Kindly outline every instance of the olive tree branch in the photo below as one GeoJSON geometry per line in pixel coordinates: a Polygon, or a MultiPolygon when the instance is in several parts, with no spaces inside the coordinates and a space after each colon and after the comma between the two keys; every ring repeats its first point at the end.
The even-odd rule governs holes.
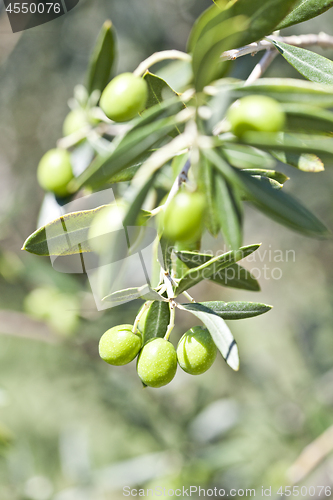
{"type": "Polygon", "coordinates": [[[141,76],[153,65],[159,62],[170,59],[176,59],[191,62],[192,58],[189,54],[176,50],[166,50],[164,51],[156,52],[140,63],[138,67],[134,70],[133,74],[136,76],[141,76]]]}
{"type": "Polygon", "coordinates": [[[270,50],[272,46],[269,38],[276,40],[276,41],[303,48],[316,45],[325,48],[333,48],[333,37],[322,32],[318,34],[310,34],[287,36],[279,36],[267,37],[267,39],[252,43],[248,45],[222,53],[221,58],[223,60],[234,60],[238,58],[249,54],[253,55],[262,50],[270,50]]]}
{"type": "Polygon", "coordinates": [[[259,62],[253,69],[251,73],[244,84],[245,86],[250,85],[255,81],[261,77],[268,68],[278,54],[279,52],[275,49],[269,49],[264,55],[259,62]]]}

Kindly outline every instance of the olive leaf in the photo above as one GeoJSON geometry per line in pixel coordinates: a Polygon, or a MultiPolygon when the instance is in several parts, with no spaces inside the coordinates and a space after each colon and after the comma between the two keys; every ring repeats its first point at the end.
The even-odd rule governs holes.
{"type": "Polygon", "coordinates": [[[325,107],[329,107],[333,106],[333,87],[311,82],[288,78],[261,78],[249,85],[244,86],[244,82],[236,82],[221,86],[221,91],[229,90],[234,98],[256,94],[269,96],[281,102],[298,103],[302,103],[325,107]]]}
{"type": "Polygon", "coordinates": [[[234,250],[236,250],[242,245],[242,228],[243,212],[240,195],[237,189],[233,186],[223,177],[219,171],[214,171],[214,184],[215,188],[214,199],[216,205],[217,215],[224,238],[227,245],[234,250]]]}
{"type": "Polygon", "coordinates": [[[271,39],[269,39],[287,61],[301,74],[307,79],[317,83],[332,85],[333,81],[333,62],[325,57],[308,50],[271,39]]]}
{"type": "MultiPolygon", "coordinates": [[[[237,264],[232,264],[225,269],[219,271],[218,275],[214,276],[210,280],[220,285],[230,287],[252,291],[260,291],[260,285],[251,272],[237,264]]],[[[175,255],[189,268],[194,268],[209,261],[213,256],[196,252],[182,251],[175,251],[175,255]]]]}
{"type": "Polygon", "coordinates": [[[90,61],[87,74],[87,88],[89,95],[95,90],[103,91],[108,82],[112,68],[114,64],[116,53],[116,48],[115,31],[111,21],[109,20],[104,23],[98,36],[90,61]]]}
{"type": "MultiPolygon", "coordinates": [[[[211,309],[214,313],[218,315],[222,318],[226,320],[236,320],[249,318],[257,316],[265,313],[271,310],[272,306],[260,303],[250,302],[244,302],[240,301],[234,302],[212,301],[202,302],[200,304],[211,309]]],[[[192,304],[184,304],[185,307],[192,304]]]]}
{"type": "Polygon", "coordinates": [[[259,248],[260,244],[255,244],[251,245],[245,246],[236,251],[230,251],[222,255],[212,258],[203,264],[189,270],[185,274],[180,280],[174,291],[175,295],[176,296],[197,284],[203,280],[210,280],[219,276],[220,271],[225,268],[246,257],[259,248]]]}
{"type": "Polygon", "coordinates": [[[199,303],[192,303],[190,304],[178,305],[178,307],[191,313],[197,317],[205,325],[218,349],[221,353],[226,362],[232,369],[237,371],[239,368],[239,358],[237,345],[230,330],[224,320],[211,309],[199,303]]]}
{"type": "Polygon", "coordinates": [[[134,163],[141,160],[143,155],[171,132],[177,123],[173,115],[182,109],[182,104],[178,99],[174,100],[172,99],[161,104],[154,106],[146,111],[142,116],[135,120],[130,130],[123,136],[114,140],[111,146],[110,153],[105,155],[98,155],[85,171],[71,182],[68,187],[70,192],[75,192],[80,188],[85,185],[96,189],[103,186],[111,181],[113,176],[134,163]]]}
{"type": "Polygon", "coordinates": [[[228,143],[223,146],[224,155],[229,163],[233,166],[240,168],[256,168],[273,168],[275,163],[269,154],[265,152],[246,145],[238,144],[234,144],[228,143]]]}
{"type": "Polygon", "coordinates": [[[200,159],[200,169],[198,173],[198,182],[200,190],[205,196],[206,201],[205,218],[205,226],[211,234],[215,237],[217,236],[220,228],[220,225],[218,217],[216,204],[214,201],[214,183],[213,168],[211,164],[203,154],[200,159]]]}
{"type": "Polygon", "coordinates": [[[272,180],[276,182],[280,185],[283,185],[289,178],[284,174],[280,172],[274,170],[258,169],[260,168],[256,169],[246,169],[246,172],[251,175],[257,177],[264,177],[272,180]]]}
{"type": "Polygon", "coordinates": [[[158,337],[163,338],[165,335],[169,324],[170,318],[170,306],[168,302],[154,301],[149,308],[146,319],[145,324],[143,335],[143,345],[153,338],[157,338],[158,337]]]}
{"type": "Polygon", "coordinates": [[[115,304],[113,305],[118,305],[127,302],[140,298],[147,300],[153,300],[157,302],[159,301],[163,302],[168,300],[164,298],[154,290],[147,285],[143,285],[142,287],[135,287],[117,291],[110,294],[106,296],[101,300],[115,304]]]}
{"type": "Polygon", "coordinates": [[[298,154],[289,152],[279,151],[275,151],[271,150],[270,152],[272,156],[278,160],[283,163],[288,164],[301,170],[307,172],[320,172],[324,170],[324,165],[320,158],[313,154],[298,154]]]}
{"type": "Polygon", "coordinates": [[[298,0],[297,4],[293,9],[283,20],[277,27],[278,30],[306,21],[315,17],[325,12],[333,6],[332,0],[298,0]]]}
{"type": "Polygon", "coordinates": [[[282,103],[281,108],[285,112],[287,119],[287,128],[291,131],[310,131],[331,132],[333,128],[333,113],[325,109],[319,108],[316,106],[304,104],[282,103]]]}

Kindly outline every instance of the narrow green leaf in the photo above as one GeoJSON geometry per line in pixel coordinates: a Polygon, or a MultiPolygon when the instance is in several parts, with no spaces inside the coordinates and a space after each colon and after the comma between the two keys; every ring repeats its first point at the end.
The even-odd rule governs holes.
{"type": "Polygon", "coordinates": [[[258,169],[246,169],[246,172],[253,176],[266,177],[275,181],[280,184],[280,185],[285,183],[289,178],[284,174],[280,172],[274,170],[258,169]]]}
{"type": "Polygon", "coordinates": [[[60,217],[38,229],[27,238],[23,245],[22,249],[34,254],[42,256],[60,256],[78,254],[92,251],[89,245],[88,236],[89,228],[96,214],[105,207],[105,205],[95,209],[70,213],[60,217]]]}
{"type": "Polygon", "coordinates": [[[302,75],[309,80],[317,83],[331,85],[333,84],[333,62],[330,60],[309,50],[279,42],[272,39],[269,39],[287,61],[302,75]]]}
{"type": "Polygon", "coordinates": [[[237,174],[243,184],[245,192],[256,206],[268,216],[274,219],[278,222],[304,234],[315,237],[327,237],[329,232],[322,222],[318,219],[305,207],[287,193],[273,189],[268,185],[242,171],[237,170],[237,174]]]}
{"type": "Polygon", "coordinates": [[[325,12],[333,6],[333,0],[299,0],[294,8],[283,20],[277,27],[278,30],[300,23],[306,21],[315,17],[325,12]]]}
{"type": "Polygon", "coordinates": [[[214,257],[207,262],[195,268],[190,269],[180,280],[175,290],[175,296],[176,296],[197,284],[203,280],[215,279],[219,276],[219,272],[223,269],[246,257],[259,248],[260,244],[255,244],[253,245],[245,246],[236,251],[231,251],[219,256],[214,257]]]}
{"type": "Polygon", "coordinates": [[[117,291],[106,296],[101,300],[112,303],[115,305],[131,301],[136,299],[141,298],[145,300],[153,300],[157,302],[162,301],[167,301],[147,285],[140,287],[135,287],[117,291]]]}
{"type": "MultiPolygon", "coordinates": [[[[145,114],[126,135],[117,142],[113,143],[114,147],[108,156],[104,156],[98,155],[86,170],[69,184],[69,191],[74,192],[84,185],[97,189],[110,182],[113,176],[142,158],[143,155],[172,131],[177,124],[174,116],[170,116],[154,121],[147,121],[145,114]],[[141,121],[142,126],[139,125],[141,121]]],[[[178,111],[182,108],[182,104],[178,101],[176,107],[173,105],[169,110],[174,112],[178,111]]],[[[149,113],[152,109],[154,116],[156,111],[155,106],[145,113],[149,113]]],[[[161,105],[157,105],[158,108],[163,109],[161,105]]]]}
{"type": "Polygon", "coordinates": [[[155,301],[151,305],[148,311],[143,334],[143,345],[153,338],[157,338],[158,337],[162,338],[165,336],[170,320],[170,306],[168,302],[155,301]]]}
{"type": "Polygon", "coordinates": [[[248,146],[237,144],[226,144],[223,148],[225,157],[230,164],[238,168],[273,168],[275,163],[272,159],[269,154],[254,148],[248,146]]]}
{"type": "Polygon", "coordinates": [[[212,166],[205,156],[201,156],[200,161],[200,167],[198,175],[199,175],[198,183],[200,191],[204,194],[206,199],[205,222],[205,226],[211,234],[215,237],[217,236],[220,228],[220,225],[217,213],[216,205],[214,201],[214,197],[213,170],[212,166]]]}
{"type": "Polygon", "coordinates": [[[265,313],[271,310],[272,306],[260,303],[250,302],[234,302],[212,301],[207,302],[202,302],[201,304],[206,307],[212,310],[216,314],[226,320],[236,320],[249,318],[257,316],[265,313]]]}
{"type": "Polygon", "coordinates": [[[157,104],[161,104],[162,102],[178,95],[162,78],[154,74],[147,71],[143,77],[147,84],[148,88],[148,96],[146,106],[147,109],[157,104]]]}
{"type": "Polygon", "coordinates": [[[217,214],[220,222],[220,226],[226,243],[231,249],[236,250],[242,245],[242,225],[243,213],[241,201],[239,194],[235,188],[228,183],[218,170],[214,172],[214,184],[215,188],[214,199],[216,204],[217,214]]]}
{"type": "Polygon", "coordinates": [[[230,89],[233,97],[241,97],[254,94],[266,95],[275,99],[281,102],[302,103],[325,107],[329,107],[333,106],[333,87],[306,81],[288,78],[261,78],[254,82],[250,85],[244,86],[244,82],[236,82],[227,86],[223,85],[222,90],[224,91],[230,89]]]}
{"type": "Polygon", "coordinates": [[[287,129],[291,131],[318,131],[331,133],[333,129],[333,113],[325,109],[319,108],[315,106],[303,104],[282,104],[282,108],[285,113],[287,118],[287,129]]]}
{"type": "Polygon", "coordinates": [[[89,95],[95,90],[103,91],[109,80],[111,70],[115,60],[116,50],[115,32],[111,21],[107,20],[104,24],[99,34],[93,51],[91,57],[88,69],[87,78],[87,88],[89,95]]]}
{"type": "Polygon", "coordinates": [[[171,241],[163,236],[160,239],[160,244],[161,254],[160,259],[164,269],[170,273],[172,269],[172,253],[174,245],[174,242],[171,241]]]}
{"type": "Polygon", "coordinates": [[[186,310],[196,316],[207,328],[213,340],[226,362],[232,369],[237,371],[239,368],[239,360],[237,344],[236,343],[231,332],[223,319],[212,310],[199,303],[190,303],[179,307],[186,310]]]}
{"type": "MultiPolygon", "coordinates": [[[[232,264],[225,269],[219,271],[218,275],[214,276],[210,280],[220,285],[240,289],[251,291],[260,291],[260,285],[251,272],[237,264],[232,264]]],[[[176,251],[175,254],[188,268],[195,268],[209,261],[212,257],[211,255],[185,251],[176,251]]]]}
{"type": "Polygon", "coordinates": [[[324,165],[322,161],[316,155],[310,154],[297,154],[288,152],[280,151],[274,151],[270,151],[271,155],[281,162],[295,167],[302,171],[315,173],[320,172],[324,170],[324,165]]]}

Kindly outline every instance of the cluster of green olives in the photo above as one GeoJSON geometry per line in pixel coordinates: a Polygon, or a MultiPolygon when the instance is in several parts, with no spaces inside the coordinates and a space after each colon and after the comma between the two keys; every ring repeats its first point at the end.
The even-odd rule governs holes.
{"type": "MultiPolygon", "coordinates": [[[[117,122],[122,122],[131,120],[141,112],[145,107],[148,95],[148,87],[146,82],[143,78],[138,77],[131,73],[124,73],[117,76],[107,85],[102,94],[100,100],[100,107],[108,118],[117,122]]],[[[48,151],[42,158],[39,163],[37,173],[37,178],[40,185],[44,190],[52,192],[59,197],[64,197],[68,195],[67,186],[74,176],[70,153],[66,149],[56,148],[48,151]]],[[[68,136],[77,132],[85,127],[94,125],[99,122],[89,115],[88,111],[81,108],[77,108],[69,112],[64,121],[63,126],[63,135],[68,136]]]]}
{"type": "Polygon", "coordinates": [[[129,324],[116,326],[106,331],[99,341],[99,353],[102,359],[112,365],[118,366],[127,364],[137,357],[137,372],[144,385],[157,388],[167,385],[174,378],[177,368],[177,362],[184,371],[193,375],[198,375],[203,373],[211,367],[217,355],[217,348],[210,334],[206,328],[199,326],[193,327],[181,337],[176,350],[171,342],[163,338],[154,338],[150,340],[142,347],[142,333],[133,333],[133,326],[129,324]]]}

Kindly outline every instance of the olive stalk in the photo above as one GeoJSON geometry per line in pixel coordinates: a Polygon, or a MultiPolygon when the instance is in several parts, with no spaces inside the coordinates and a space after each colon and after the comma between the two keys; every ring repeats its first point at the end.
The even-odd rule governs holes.
{"type": "Polygon", "coordinates": [[[148,301],[144,303],[144,304],[137,315],[135,319],[132,331],[135,335],[137,333],[138,325],[142,317],[145,312],[149,307],[151,305],[152,301],[148,301]]]}
{"type": "Polygon", "coordinates": [[[141,76],[152,66],[157,63],[165,60],[176,59],[191,62],[192,58],[191,55],[178,50],[167,50],[163,51],[156,52],[140,63],[138,67],[134,70],[133,74],[136,76],[141,76]]]}

